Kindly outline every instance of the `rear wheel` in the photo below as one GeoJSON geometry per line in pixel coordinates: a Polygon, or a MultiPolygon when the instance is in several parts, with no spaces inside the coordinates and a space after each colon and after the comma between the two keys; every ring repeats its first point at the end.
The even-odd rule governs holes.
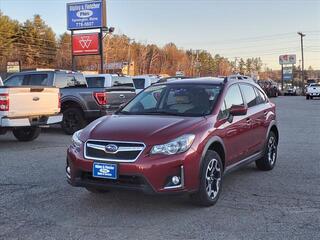
{"type": "Polygon", "coordinates": [[[12,130],[13,134],[17,140],[25,142],[34,140],[39,136],[41,132],[41,128],[39,127],[22,127],[20,128],[16,128],[12,130]]]}
{"type": "Polygon", "coordinates": [[[309,95],[306,95],[306,100],[309,100],[310,96],[309,98],[309,95]]]}
{"type": "Polygon", "coordinates": [[[61,124],[62,128],[66,134],[71,135],[75,132],[85,127],[86,123],[85,118],[84,120],[83,112],[78,108],[69,108],[63,111],[63,119],[61,124]]]}
{"type": "Polygon", "coordinates": [[[274,132],[270,132],[265,149],[263,157],[256,161],[256,164],[257,168],[263,171],[268,171],[273,169],[275,165],[277,157],[277,152],[278,140],[275,133],[274,132]]]}
{"type": "Polygon", "coordinates": [[[215,204],[218,200],[220,195],[222,183],[223,171],[223,165],[220,157],[218,153],[209,149],[204,159],[200,175],[200,183],[199,190],[195,193],[190,196],[193,202],[199,205],[204,206],[211,206],[215,204]]]}

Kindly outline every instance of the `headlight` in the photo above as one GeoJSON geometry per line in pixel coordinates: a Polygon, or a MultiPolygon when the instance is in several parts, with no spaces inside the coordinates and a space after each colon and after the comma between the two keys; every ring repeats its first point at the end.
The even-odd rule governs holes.
{"type": "Polygon", "coordinates": [[[186,152],[191,146],[194,140],[195,136],[196,135],[190,134],[186,134],[173,140],[165,144],[161,145],[155,145],[151,150],[151,154],[158,154],[173,155],[179,153],[186,152]]]}
{"type": "Polygon", "coordinates": [[[83,142],[81,141],[79,137],[80,137],[80,135],[83,130],[78,130],[80,131],[75,132],[72,137],[72,146],[78,150],[79,150],[83,142]]]}

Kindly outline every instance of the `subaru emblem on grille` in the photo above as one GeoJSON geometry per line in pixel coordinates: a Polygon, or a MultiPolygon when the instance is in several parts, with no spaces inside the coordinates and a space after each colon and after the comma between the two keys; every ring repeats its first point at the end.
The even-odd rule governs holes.
{"type": "Polygon", "coordinates": [[[105,149],[107,153],[116,153],[118,150],[118,146],[117,146],[114,144],[109,144],[107,145],[106,145],[105,149]]]}

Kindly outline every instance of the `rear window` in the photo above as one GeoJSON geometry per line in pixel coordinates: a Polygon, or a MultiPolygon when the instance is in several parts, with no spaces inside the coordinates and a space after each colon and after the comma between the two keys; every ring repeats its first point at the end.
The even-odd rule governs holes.
{"type": "Polygon", "coordinates": [[[104,87],[105,79],[104,77],[86,77],[86,80],[89,88],[102,88],[104,87]]]}
{"type": "Polygon", "coordinates": [[[54,85],[59,88],[78,87],[85,87],[87,86],[86,81],[83,75],[82,74],[64,73],[57,73],[55,77],[55,83],[54,85]]]}
{"type": "Polygon", "coordinates": [[[134,88],[134,86],[132,78],[126,77],[119,77],[113,76],[112,79],[112,87],[130,87],[134,88]]]}
{"type": "Polygon", "coordinates": [[[141,78],[135,78],[134,80],[133,78],[134,85],[136,89],[144,89],[145,83],[145,79],[141,78]]]}

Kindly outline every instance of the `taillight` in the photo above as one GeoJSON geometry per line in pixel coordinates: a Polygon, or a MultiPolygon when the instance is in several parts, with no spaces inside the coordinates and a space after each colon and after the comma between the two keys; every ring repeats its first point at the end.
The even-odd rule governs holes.
{"type": "Polygon", "coordinates": [[[106,105],[107,103],[107,94],[104,92],[96,92],[95,91],[94,96],[96,100],[99,105],[106,105]]]}
{"type": "Polygon", "coordinates": [[[0,111],[9,111],[9,95],[7,94],[0,94],[0,111]]]}

